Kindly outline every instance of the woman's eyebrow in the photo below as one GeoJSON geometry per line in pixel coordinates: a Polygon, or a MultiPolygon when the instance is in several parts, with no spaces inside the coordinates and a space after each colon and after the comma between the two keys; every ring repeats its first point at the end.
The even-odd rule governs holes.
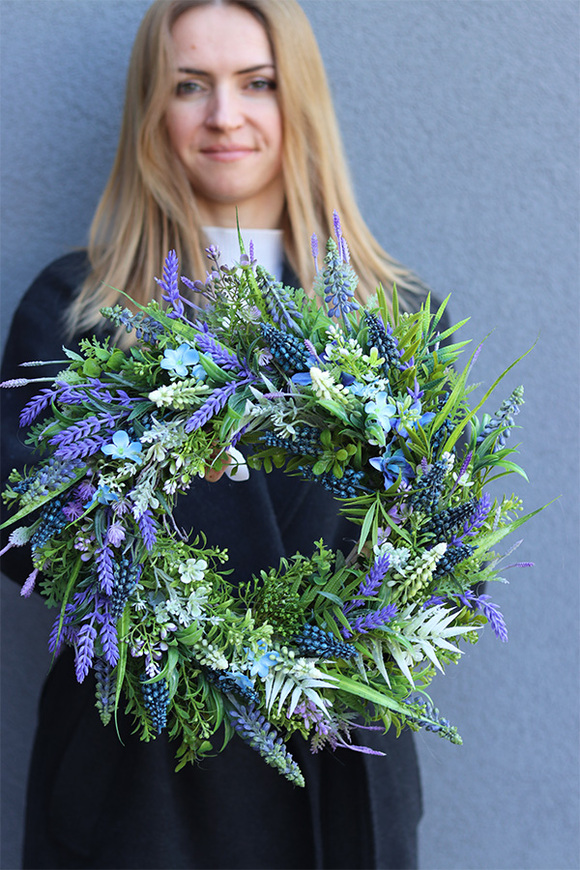
{"type": "MultiPolygon", "coordinates": [[[[237,71],[235,75],[242,75],[260,71],[269,68],[275,70],[275,65],[271,63],[264,63],[266,64],[261,64],[237,71]]],[[[179,67],[178,72],[191,75],[206,76],[211,75],[206,71],[189,67],[179,67]]]]}

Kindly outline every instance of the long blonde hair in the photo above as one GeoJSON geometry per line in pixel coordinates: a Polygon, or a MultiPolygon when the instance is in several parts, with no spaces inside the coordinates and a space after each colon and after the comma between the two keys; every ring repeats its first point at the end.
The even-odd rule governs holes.
{"type": "Polygon", "coordinates": [[[285,254],[302,287],[310,288],[315,271],[308,241],[314,232],[323,243],[332,234],[333,212],[337,210],[351,253],[351,263],[360,280],[358,294],[363,301],[381,282],[388,292],[393,285],[415,291],[415,277],[385,253],[369,231],[357,207],[321,56],[308,19],[295,0],[155,0],[141,23],[131,55],[119,143],[113,168],[92,223],[88,249],[91,271],[68,313],[68,329],[72,335],[100,328],[100,308],[119,302],[118,287],[142,305],[161,294],[153,278],[160,274],[167,251],[176,249],[184,274],[192,278],[204,278],[207,265],[204,238],[195,196],[183,167],[171,148],[163,118],[172,88],[171,61],[171,29],[178,17],[191,8],[207,5],[238,5],[253,14],[263,25],[270,41],[277,69],[278,96],[283,126],[283,172],[286,200],[283,222],[285,254]]]}

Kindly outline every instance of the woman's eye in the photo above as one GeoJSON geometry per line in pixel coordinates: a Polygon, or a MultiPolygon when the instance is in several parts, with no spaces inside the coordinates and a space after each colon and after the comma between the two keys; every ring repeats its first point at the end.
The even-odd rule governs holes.
{"type": "Polygon", "coordinates": [[[189,80],[179,82],[176,86],[175,92],[177,96],[185,96],[197,94],[202,91],[202,86],[200,82],[189,80]]]}
{"type": "Polygon", "coordinates": [[[271,79],[261,78],[252,80],[249,84],[249,88],[252,90],[262,91],[271,91],[276,90],[277,86],[276,82],[271,79]]]}

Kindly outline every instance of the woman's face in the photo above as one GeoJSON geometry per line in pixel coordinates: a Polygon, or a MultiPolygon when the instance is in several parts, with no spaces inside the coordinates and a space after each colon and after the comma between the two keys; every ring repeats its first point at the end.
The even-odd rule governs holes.
{"type": "Polygon", "coordinates": [[[174,89],[166,113],[166,122],[171,145],[184,167],[197,198],[203,223],[207,225],[235,226],[237,206],[241,225],[251,228],[272,228],[280,225],[284,202],[284,190],[282,174],[282,121],[276,93],[276,71],[271,48],[264,28],[252,14],[239,6],[201,6],[187,11],[179,17],[172,28],[174,89]]]}

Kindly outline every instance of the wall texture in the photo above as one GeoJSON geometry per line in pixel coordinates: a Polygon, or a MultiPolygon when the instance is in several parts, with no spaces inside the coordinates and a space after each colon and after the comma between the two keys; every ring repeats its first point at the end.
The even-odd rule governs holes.
{"type": "MultiPolygon", "coordinates": [[[[433,695],[440,710],[459,726],[465,746],[453,747],[428,734],[418,736],[425,792],[425,815],[421,832],[422,868],[555,870],[578,867],[578,423],[578,144],[579,4],[573,0],[303,0],[325,57],[362,210],[380,241],[396,257],[414,268],[442,296],[452,291],[451,312],[455,320],[471,317],[466,333],[478,340],[490,333],[473,376],[486,384],[536,341],[536,347],[506,380],[496,403],[519,382],[525,383],[520,456],[530,480],[510,482],[531,510],[559,495],[560,499],[525,528],[518,558],[535,561],[535,569],[509,571],[511,585],[491,590],[509,622],[510,642],[502,645],[489,634],[434,686],[433,695]]],[[[2,61],[2,337],[6,335],[12,310],[34,275],[50,260],[85,241],[85,231],[113,159],[128,52],[146,0],[1,0],[2,61]]],[[[47,615],[37,601],[23,601],[9,582],[3,580],[2,679],[2,868],[17,868],[26,767],[40,685],[50,663],[45,648],[47,615]]]]}

